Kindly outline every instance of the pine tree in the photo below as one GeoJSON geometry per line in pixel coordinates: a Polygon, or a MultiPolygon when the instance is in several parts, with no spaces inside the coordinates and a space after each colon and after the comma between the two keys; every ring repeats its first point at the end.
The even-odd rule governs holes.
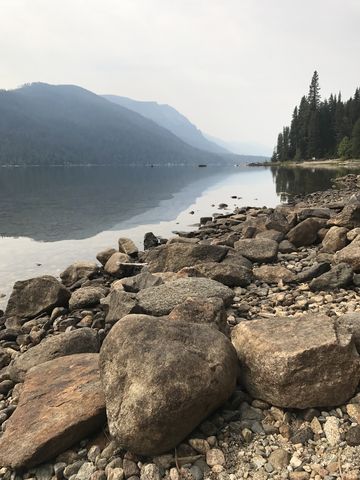
{"type": "Polygon", "coordinates": [[[311,110],[313,111],[318,109],[320,105],[320,94],[319,77],[318,73],[315,69],[315,71],[313,75],[309,89],[308,100],[311,110]]]}
{"type": "Polygon", "coordinates": [[[352,145],[350,140],[349,137],[345,136],[340,143],[337,151],[338,155],[341,159],[347,159],[351,158],[352,154],[352,145]]]}
{"type": "Polygon", "coordinates": [[[359,159],[360,159],[360,115],[359,117],[355,124],[353,128],[351,140],[352,144],[352,154],[354,158],[359,159]]]}

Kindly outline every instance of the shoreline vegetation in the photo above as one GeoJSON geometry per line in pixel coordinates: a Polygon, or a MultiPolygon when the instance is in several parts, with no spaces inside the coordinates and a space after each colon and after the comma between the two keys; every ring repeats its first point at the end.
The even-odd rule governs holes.
{"type": "Polygon", "coordinates": [[[97,262],[75,262],[62,272],[59,279],[48,275],[16,282],[4,313],[0,311],[0,477],[4,479],[131,480],[203,480],[280,479],[301,480],[329,478],[359,479],[360,469],[360,175],[350,174],[336,180],[333,189],[296,197],[292,202],[275,208],[241,207],[232,212],[222,203],[222,212],[201,219],[198,229],[165,240],[147,232],[141,252],[130,238],[119,238],[117,247],[97,253],[97,262]]]}
{"type": "Polygon", "coordinates": [[[359,168],[360,166],[360,159],[343,159],[340,158],[336,159],[330,159],[308,160],[297,161],[293,160],[289,160],[285,162],[276,162],[272,161],[262,162],[253,162],[248,164],[249,167],[274,167],[295,168],[293,167],[308,168],[320,167],[323,168],[331,167],[338,168],[336,167],[359,168]]]}

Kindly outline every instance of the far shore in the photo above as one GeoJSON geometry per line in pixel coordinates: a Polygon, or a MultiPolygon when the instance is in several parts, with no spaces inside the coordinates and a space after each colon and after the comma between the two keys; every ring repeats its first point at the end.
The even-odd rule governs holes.
{"type": "Polygon", "coordinates": [[[360,159],[350,159],[346,160],[336,159],[325,159],[321,160],[313,160],[297,161],[275,162],[270,162],[252,163],[247,166],[254,167],[274,167],[297,168],[327,168],[327,169],[343,167],[350,168],[360,168],[360,159]]]}

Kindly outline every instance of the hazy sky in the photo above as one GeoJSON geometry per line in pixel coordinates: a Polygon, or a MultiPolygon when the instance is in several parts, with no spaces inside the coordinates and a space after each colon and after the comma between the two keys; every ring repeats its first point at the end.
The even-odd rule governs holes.
{"type": "Polygon", "coordinates": [[[70,83],[79,85],[98,93],[112,93],[143,100],[154,100],[174,106],[205,132],[225,139],[263,144],[271,151],[279,131],[289,120],[293,107],[307,90],[313,71],[319,71],[322,94],[327,96],[332,92],[342,91],[344,97],[349,97],[360,84],[360,0],[83,0],[0,0],[0,88],[13,88],[27,82],[40,81],[57,84],[70,83]]]}

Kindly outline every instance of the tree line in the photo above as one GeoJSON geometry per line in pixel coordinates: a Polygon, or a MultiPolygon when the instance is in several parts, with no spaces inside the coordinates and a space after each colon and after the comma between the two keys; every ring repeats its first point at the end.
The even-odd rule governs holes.
{"type": "Polygon", "coordinates": [[[303,96],[299,105],[294,108],[290,126],[284,127],[282,132],[278,134],[277,144],[272,157],[273,162],[281,162],[291,160],[299,160],[329,158],[340,158],[344,159],[355,158],[360,158],[360,88],[356,89],[354,96],[344,102],[340,93],[336,95],[331,94],[329,98],[322,101],[320,94],[319,76],[316,70],[312,78],[307,96],[303,96]]]}

